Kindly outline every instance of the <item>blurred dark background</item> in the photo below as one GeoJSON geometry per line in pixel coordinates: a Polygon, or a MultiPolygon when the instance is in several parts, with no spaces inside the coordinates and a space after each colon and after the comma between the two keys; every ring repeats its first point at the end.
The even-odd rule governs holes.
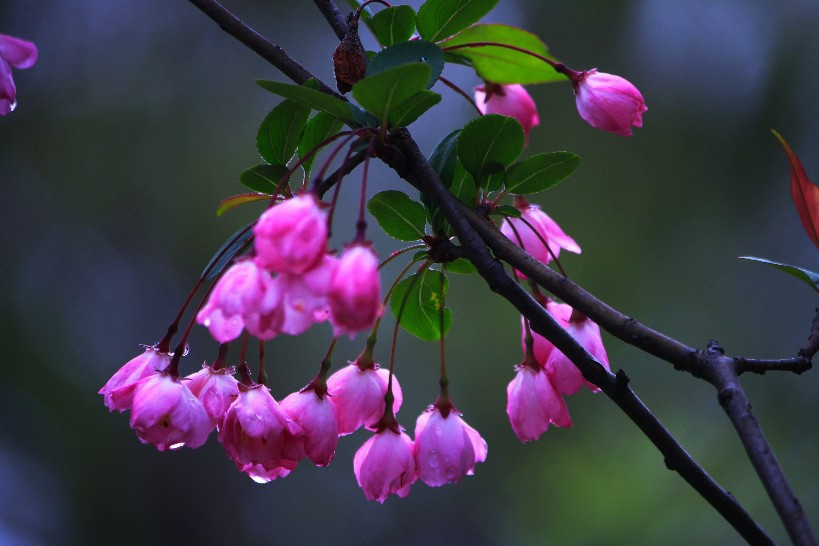
{"type": "MultiPolygon", "coordinates": [[[[163,454],[137,441],[124,414],[108,414],[97,391],[116,369],[162,335],[205,263],[228,235],[261,210],[254,206],[215,218],[216,202],[242,190],[237,174],[259,161],[254,144],[258,123],[279,100],[254,84],[254,79],[283,77],[183,0],[29,0],[0,3],[0,32],[36,41],[41,55],[33,69],[15,72],[19,109],[0,120],[0,174],[3,208],[0,409],[0,544],[311,544],[741,544],[739,536],[663,462],[658,452],[606,398],[583,392],[569,399],[574,428],[549,430],[538,442],[522,446],[510,430],[505,412],[505,387],[520,356],[518,316],[475,277],[453,277],[450,300],[455,322],[448,340],[450,375],[456,404],[489,443],[489,459],[459,485],[433,489],[418,483],[407,499],[390,498],[383,506],[365,500],[352,473],[352,455],[369,434],[363,431],[341,440],[334,464],[323,470],[304,463],[289,478],[261,486],[236,471],[213,437],[204,448],[163,454]]],[[[557,57],[575,69],[594,68],[624,76],[642,90],[649,109],[634,137],[622,138],[592,129],[578,118],[568,84],[530,87],[542,115],[527,153],[563,149],[579,153],[584,161],[572,179],[536,199],[584,249],[563,261],[571,277],[616,308],[695,347],[717,338],[731,355],[791,357],[806,340],[817,297],[807,287],[776,271],[736,259],[751,254],[819,270],[816,250],[803,232],[791,200],[787,160],[768,129],[776,128],[789,140],[815,181],[819,178],[819,4],[813,1],[665,0],[601,1],[503,0],[487,19],[522,26],[542,36],[557,57]]],[[[746,507],[779,542],[788,540],[710,386],[607,337],[611,367],[627,370],[636,392],[712,475],[746,507]]],[[[819,528],[819,382],[813,371],[802,376],[775,374],[742,378],[754,408],[815,528],[819,528]]],[[[325,80],[332,81],[330,56],[336,40],[310,1],[232,1],[227,6],[325,80]]],[[[268,346],[272,392],[279,399],[313,377],[331,335],[324,324],[300,338],[278,338],[268,346]]],[[[415,418],[437,395],[437,347],[401,334],[396,370],[406,397],[399,419],[412,432],[415,418]]],[[[474,114],[464,101],[441,87],[445,102],[412,129],[425,151],[474,114]]],[[[215,356],[216,345],[197,328],[185,371],[215,356]]],[[[371,191],[404,187],[390,170],[374,168],[371,191]]],[[[354,357],[364,344],[362,335],[336,349],[337,364],[354,357]]],[[[357,173],[348,182],[340,214],[354,214],[357,173]]],[[[468,89],[480,82],[457,66],[444,73],[468,89]]],[[[337,221],[335,243],[338,247],[353,236],[353,221],[337,221]]],[[[392,322],[387,319],[377,355],[386,361],[392,322]]],[[[381,257],[398,248],[383,237],[374,238],[381,257]]]]}

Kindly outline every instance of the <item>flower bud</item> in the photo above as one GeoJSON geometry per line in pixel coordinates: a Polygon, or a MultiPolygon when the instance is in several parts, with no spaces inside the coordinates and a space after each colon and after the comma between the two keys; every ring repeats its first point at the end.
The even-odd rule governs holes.
{"type": "MultiPolygon", "coordinates": [[[[389,371],[383,368],[366,368],[362,371],[356,363],[351,363],[333,374],[327,380],[328,395],[332,398],[335,407],[339,423],[339,435],[348,435],[355,431],[362,426],[372,425],[381,419],[385,410],[385,396],[387,391],[389,371]]],[[[402,404],[402,392],[397,379],[393,375],[392,390],[394,398],[393,407],[394,415],[398,412],[402,404]]]]}
{"type": "Polygon", "coordinates": [[[144,378],[166,369],[170,363],[171,357],[168,353],[161,352],[154,346],[145,348],[145,352],[129,361],[116,372],[101,389],[98,393],[104,396],[104,403],[110,411],[117,410],[121,412],[130,409],[133,401],[133,394],[137,383],[144,378]]]}
{"type": "Polygon", "coordinates": [[[522,442],[537,440],[543,432],[547,430],[550,424],[560,427],[568,427],[572,424],[568,409],[562,397],[556,392],[544,370],[540,368],[535,370],[526,365],[519,365],[517,369],[517,375],[509,384],[507,388],[508,401],[507,410],[511,425],[515,433],[522,442]]]}
{"type": "Polygon", "coordinates": [[[643,97],[637,88],[628,81],[621,77],[606,73],[599,73],[595,68],[581,73],[577,79],[573,80],[573,84],[578,111],[581,117],[593,127],[623,136],[632,136],[632,127],[642,127],[642,115],[647,109],[643,97]]]}
{"type": "Polygon", "coordinates": [[[262,477],[261,469],[257,465],[268,471],[274,471],[279,467],[295,468],[295,461],[288,458],[283,451],[288,435],[302,435],[302,429],[279,405],[264,385],[256,385],[252,387],[240,386],[239,394],[226,413],[218,438],[230,459],[234,461],[239,469],[246,472],[248,467],[255,468],[251,477],[262,477]]]}
{"type": "Polygon", "coordinates": [[[273,272],[282,273],[302,274],[318,264],[326,252],[327,246],[327,215],[320,207],[317,199],[313,194],[305,193],[288,199],[270,208],[263,213],[254,227],[256,257],[255,261],[261,267],[273,272]]]}
{"type": "Polygon", "coordinates": [[[188,389],[201,401],[211,420],[212,429],[220,425],[229,407],[239,394],[238,383],[233,376],[234,368],[228,368],[214,369],[206,364],[201,370],[186,377],[188,389]]]}
{"type": "Polygon", "coordinates": [[[326,466],[332,461],[338,441],[338,421],[335,408],[329,397],[319,398],[313,390],[289,394],[282,402],[281,406],[301,427],[304,434],[292,438],[302,453],[318,466],[326,466]]]}
{"type": "Polygon", "coordinates": [[[476,88],[474,93],[476,105],[482,114],[499,114],[515,118],[522,125],[528,143],[529,134],[533,127],[538,126],[540,122],[537,108],[533,100],[524,87],[518,84],[503,85],[489,83],[476,88]]]}
{"type": "Polygon", "coordinates": [[[382,504],[390,494],[396,494],[403,499],[408,495],[411,487],[417,478],[416,466],[414,456],[414,443],[405,432],[396,433],[386,427],[368,439],[356,453],[354,459],[354,472],[358,483],[368,500],[375,500],[382,504]]]}
{"type": "Polygon", "coordinates": [[[450,483],[459,483],[464,476],[473,474],[476,463],[485,461],[487,453],[487,444],[477,431],[464,422],[458,413],[452,409],[445,418],[437,407],[431,407],[418,417],[415,432],[415,457],[419,478],[429,486],[436,487],[450,483]]]}
{"type": "Polygon", "coordinates": [[[204,444],[213,427],[207,412],[202,404],[179,378],[166,373],[158,373],[146,377],[137,384],[134,394],[130,425],[143,443],[153,444],[159,451],[172,450],[186,446],[192,448],[197,448],[204,444]]]}
{"type": "Polygon", "coordinates": [[[359,331],[372,327],[375,321],[382,313],[381,291],[377,257],[369,245],[356,243],[345,249],[331,278],[328,294],[330,306],[330,318],[335,335],[347,334],[352,335],[359,331]]]}

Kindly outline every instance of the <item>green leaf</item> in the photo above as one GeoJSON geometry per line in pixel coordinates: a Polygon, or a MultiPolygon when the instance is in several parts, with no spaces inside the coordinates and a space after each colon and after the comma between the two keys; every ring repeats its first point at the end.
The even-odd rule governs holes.
{"type": "Polygon", "coordinates": [[[475,207],[477,188],[474,179],[464,168],[459,160],[455,166],[452,182],[449,188],[450,192],[463,202],[471,207],[475,207]]]}
{"type": "Polygon", "coordinates": [[[433,42],[442,40],[457,33],[478,21],[485,15],[497,4],[499,0],[427,0],[419,9],[416,19],[416,23],[420,34],[423,38],[433,42]]]}
{"type": "Polygon", "coordinates": [[[282,177],[290,170],[284,165],[256,165],[244,171],[240,175],[240,182],[248,188],[257,192],[269,195],[273,195],[281,181],[282,177]]]}
{"type": "MultiPolygon", "coordinates": [[[[306,157],[308,153],[318,146],[322,142],[331,136],[339,132],[342,127],[342,122],[326,112],[319,112],[308,121],[301,140],[298,146],[298,154],[300,158],[306,157]]],[[[306,174],[310,172],[311,167],[319,152],[317,149],[309,158],[303,161],[302,166],[306,174]]]]}
{"type": "Polygon", "coordinates": [[[398,43],[408,41],[411,37],[415,29],[415,11],[409,6],[403,5],[399,5],[382,10],[372,17],[370,24],[371,29],[380,43],[385,46],[391,46],[398,43]]]}
{"type": "Polygon", "coordinates": [[[273,165],[282,165],[287,164],[294,154],[302,135],[311,110],[294,101],[285,100],[274,108],[263,120],[257,133],[257,149],[264,160],[273,165]]]}
{"type": "Polygon", "coordinates": [[[232,196],[225,199],[220,202],[217,208],[216,214],[218,218],[226,212],[244,204],[254,202],[266,200],[270,201],[270,196],[266,194],[256,193],[246,193],[232,196]]]}
{"type": "Polygon", "coordinates": [[[580,157],[570,152],[558,151],[556,152],[537,154],[515,164],[506,172],[505,183],[505,192],[519,194],[531,194],[546,190],[564,180],[573,173],[580,163],[580,157]]]}
{"type": "MultiPolygon", "coordinates": [[[[543,83],[566,80],[566,76],[558,73],[547,63],[535,57],[515,50],[494,46],[480,46],[450,50],[457,56],[468,59],[479,76],[485,80],[500,84],[518,83],[523,84],[543,83]]],[[[451,39],[441,44],[445,51],[452,46],[466,44],[485,42],[493,42],[515,46],[552,59],[545,44],[535,35],[521,29],[509,26],[496,24],[480,24],[465,30],[451,39]]]]}
{"type": "Polygon", "coordinates": [[[388,116],[391,126],[396,127],[402,127],[407,126],[414,122],[427,111],[441,101],[441,95],[429,90],[422,90],[405,102],[391,111],[388,116]]]}
{"type": "Polygon", "coordinates": [[[291,100],[312,109],[328,113],[351,127],[362,127],[367,125],[361,121],[361,113],[356,113],[356,107],[340,99],[317,90],[297,85],[289,84],[268,80],[257,80],[258,84],[263,88],[275,94],[291,100]]]}
{"type": "Polygon", "coordinates": [[[429,162],[445,186],[450,187],[457,160],[457,141],[461,131],[459,128],[442,139],[434,148],[429,158],[429,162]]]}
{"type": "Polygon", "coordinates": [[[420,239],[425,235],[424,230],[426,222],[426,216],[424,208],[421,204],[412,200],[405,194],[399,191],[387,190],[377,194],[370,199],[367,207],[369,211],[384,231],[393,238],[404,241],[412,241],[420,239]]]}
{"type": "Polygon", "coordinates": [[[495,215],[503,217],[507,217],[520,218],[522,213],[516,207],[508,205],[502,205],[492,209],[489,215],[495,215]]]}
{"type": "Polygon", "coordinates": [[[227,264],[231,262],[238,250],[253,236],[252,223],[244,226],[231,235],[209,261],[201,276],[205,282],[214,278],[222,272],[227,264]]]}
{"type": "Polygon", "coordinates": [[[805,269],[790,265],[771,261],[761,258],[745,256],[746,257],[740,257],[740,259],[758,262],[772,266],[793,276],[807,284],[816,291],[819,292],[819,274],[813,272],[805,269]]]}
{"type": "Polygon", "coordinates": [[[468,260],[464,258],[459,258],[455,260],[450,262],[449,262],[444,265],[445,270],[453,273],[462,274],[471,274],[477,271],[474,265],[468,260]]]}
{"type": "Polygon", "coordinates": [[[354,85],[352,91],[353,96],[361,106],[384,122],[388,121],[388,114],[424,88],[429,76],[429,67],[423,63],[412,63],[400,66],[363,78],[354,85]]]}
{"type": "Polygon", "coordinates": [[[428,89],[435,84],[444,67],[444,56],[442,50],[435,44],[421,40],[400,43],[387,48],[378,53],[370,62],[367,67],[366,75],[371,76],[399,66],[421,62],[429,66],[430,72],[426,85],[428,89]]]}
{"type": "Polygon", "coordinates": [[[525,141],[525,137],[523,129],[519,122],[513,118],[496,114],[489,114],[476,119],[467,124],[462,131],[457,143],[458,157],[464,167],[475,179],[481,185],[487,182],[487,177],[494,173],[502,171],[516,160],[523,150],[525,141]]]}
{"type": "MultiPolygon", "coordinates": [[[[400,312],[401,316],[399,321],[402,327],[412,334],[424,340],[431,341],[440,340],[441,333],[440,303],[448,288],[448,280],[444,277],[437,271],[427,269],[406,278],[396,286],[390,300],[390,305],[393,315],[397,318],[400,312]],[[406,300],[402,311],[402,303],[406,300]]],[[[444,336],[449,329],[452,319],[450,309],[444,309],[444,336]]]]}

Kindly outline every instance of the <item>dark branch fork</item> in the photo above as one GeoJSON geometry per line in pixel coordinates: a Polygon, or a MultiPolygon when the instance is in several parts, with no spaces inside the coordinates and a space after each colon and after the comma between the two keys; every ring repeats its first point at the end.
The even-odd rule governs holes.
{"type": "MultiPolygon", "coordinates": [[[[705,350],[697,350],[654,330],[615,310],[580,287],[537,261],[502,235],[494,224],[481,214],[463,205],[445,188],[407,131],[394,131],[392,143],[377,147],[376,154],[408,182],[425,193],[440,206],[458,238],[464,256],[470,259],[491,289],[515,306],[530,322],[532,329],[547,338],[576,365],[587,379],[598,386],[638,427],[661,452],[669,469],[676,471],[690,484],[751,544],[770,544],[774,543],[729,492],[721,488],[690,456],[630,389],[628,377],[621,371],[615,375],[608,372],[569,334],[504,269],[500,259],[521,271],[534,281],[589,317],[614,336],[674,365],[676,369],[686,371],[713,384],[718,391],[718,400],[736,429],[752,463],[772,500],[794,544],[817,544],[807,519],[758,424],[737,378],[744,372],[761,373],[778,370],[800,373],[811,368],[811,360],[819,348],[819,309],[814,320],[808,345],[791,359],[763,360],[726,356],[716,342],[711,342],[705,350]]],[[[314,76],[277,46],[258,34],[214,0],[189,0],[228,33],[264,58],[294,82],[301,83],[314,76]]],[[[347,31],[347,22],[332,0],[313,0],[340,39],[347,31]]],[[[321,182],[320,189],[325,192],[345,173],[337,171],[321,182]]],[[[322,82],[318,82],[322,91],[342,98],[322,82]]],[[[344,172],[352,170],[356,164],[351,164],[344,172]]]]}

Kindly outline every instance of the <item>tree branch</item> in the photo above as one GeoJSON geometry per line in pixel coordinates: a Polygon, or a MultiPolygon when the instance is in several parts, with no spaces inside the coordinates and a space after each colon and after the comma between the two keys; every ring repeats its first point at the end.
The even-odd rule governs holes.
{"type": "Polygon", "coordinates": [[[735,427],[753,465],[787,530],[792,542],[797,545],[813,545],[817,543],[802,507],[789,484],[753,412],[744,391],[738,383],[737,372],[734,359],[725,357],[722,349],[716,341],[711,341],[702,355],[709,364],[709,380],[717,389],[719,402],[735,427]]]}
{"type": "MultiPolygon", "coordinates": [[[[269,41],[243,22],[220,4],[214,0],[188,0],[196,7],[220,26],[219,27],[266,60],[290,79],[300,85],[311,78],[315,78],[311,73],[287,54],[283,49],[269,41]]],[[[341,98],[343,98],[325,84],[316,78],[319,82],[319,89],[323,92],[341,98]]]]}
{"type": "Polygon", "coordinates": [[[584,377],[600,387],[607,396],[618,405],[659,450],[664,455],[667,468],[677,472],[701,495],[749,542],[757,544],[774,544],[765,532],[730,494],[719,486],[691,457],[629,388],[627,375],[621,371],[615,376],[606,371],[577,341],[556,322],[552,316],[506,273],[501,263],[490,255],[484,242],[461,213],[460,202],[447,190],[407,132],[398,132],[394,142],[404,158],[392,157],[387,161],[401,176],[423,191],[438,204],[458,237],[466,257],[470,259],[491,289],[513,304],[530,322],[532,329],[547,338],[579,368],[584,377]]]}
{"type": "Polygon", "coordinates": [[[340,11],[333,0],[314,0],[314,2],[333,30],[339,40],[343,39],[348,30],[348,25],[345,17],[340,11]]]}
{"type": "MultiPolygon", "coordinates": [[[[458,236],[466,256],[472,261],[491,289],[512,303],[530,322],[534,330],[547,338],[578,367],[586,379],[599,386],[632,420],[665,456],[667,467],[676,471],[689,483],[750,543],[772,544],[771,540],[733,497],[719,486],[685,451],[628,387],[628,377],[621,371],[615,376],[608,372],[517,283],[507,275],[501,263],[489,254],[487,246],[500,258],[522,271],[536,282],[588,316],[612,334],[698,377],[706,376],[718,388],[721,403],[733,421],[748,451],[757,470],[782,517],[792,538],[800,544],[815,544],[812,532],[776,461],[736,380],[738,371],[737,360],[722,356],[730,365],[731,375],[719,375],[705,365],[706,361],[699,352],[616,311],[570,281],[547,268],[507,240],[485,218],[466,208],[446,190],[407,131],[398,131],[394,149],[405,158],[401,160],[394,154],[382,158],[404,178],[424,191],[438,203],[458,236]],[[755,460],[752,451],[769,455],[755,460]]],[[[266,40],[213,0],[189,0],[230,34],[267,60],[296,83],[302,83],[313,76],[278,47],[266,40]]],[[[338,34],[343,29],[338,20],[340,15],[332,0],[314,0],[338,34]]],[[[811,335],[811,347],[819,346],[819,315],[811,335]]],[[[327,85],[320,82],[321,91],[337,96],[327,85]]],[[[808,354],[800,351],[799,357],[813,358],[815,348],[808,354]]]]}

